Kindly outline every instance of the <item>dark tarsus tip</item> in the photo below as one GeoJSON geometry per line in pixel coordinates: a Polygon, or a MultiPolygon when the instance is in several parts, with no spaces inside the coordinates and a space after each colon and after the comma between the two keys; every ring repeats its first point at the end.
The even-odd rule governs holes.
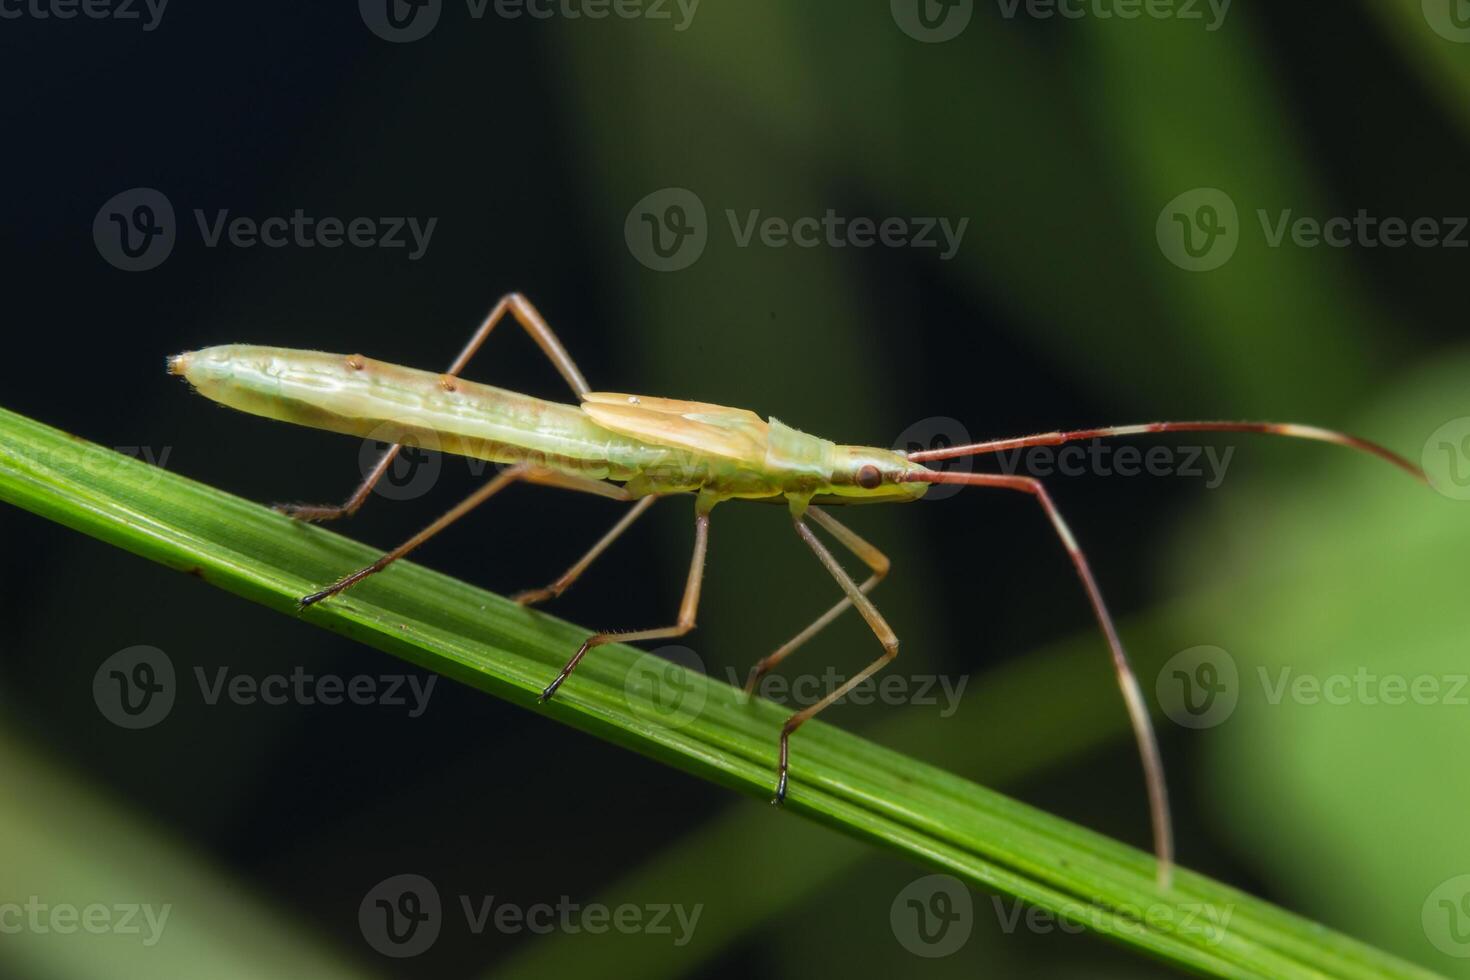
{"type": "Polygon", "coordinates": [[[352,516],[352,511],[342,507],[333,507],[292,503],[275,503],[270,506],[272,510],[298,521],[308,523],[316,523],[333,519],[352,516]]]}

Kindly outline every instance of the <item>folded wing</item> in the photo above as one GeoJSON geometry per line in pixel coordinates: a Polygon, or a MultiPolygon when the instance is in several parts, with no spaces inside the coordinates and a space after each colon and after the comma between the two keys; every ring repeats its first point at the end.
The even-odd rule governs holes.
{"type": "Polygon", "coordinates": [[[767,423],[751,411],[706,403],[618,393],[592,392],[587,395],[581,405],[582,410],[600,426],[642,441],[759,466],[765,457],[769,427],[767,423]]]}

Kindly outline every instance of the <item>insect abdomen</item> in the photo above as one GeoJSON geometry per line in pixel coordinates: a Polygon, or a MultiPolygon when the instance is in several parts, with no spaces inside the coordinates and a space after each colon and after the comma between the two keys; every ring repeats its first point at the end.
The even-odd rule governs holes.
{"type": "Polygon", "coordinates": [[[576,406],[553,402],[477,383],[351,355],[247,345],[222,345],[170,358],[170,371],[184,376],[202,395],[239,410],[283,421],[388,442],[407,442],[436,450],[498,462],[530,461],[597,479],[627,480],[643,465],[655,463],[663,451],[598,426],[576,406]]]}

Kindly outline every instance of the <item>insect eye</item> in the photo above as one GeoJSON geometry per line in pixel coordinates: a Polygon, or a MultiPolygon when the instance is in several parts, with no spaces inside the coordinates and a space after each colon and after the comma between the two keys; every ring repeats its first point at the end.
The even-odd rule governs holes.
{"type": "Polygon", "coordinates": [[[878,468],[871,464],[866,464],[859,468],[855,476],[855,480],[858,486],[867,490],[877,489],[882,483],[882,476],[878,468]]]}

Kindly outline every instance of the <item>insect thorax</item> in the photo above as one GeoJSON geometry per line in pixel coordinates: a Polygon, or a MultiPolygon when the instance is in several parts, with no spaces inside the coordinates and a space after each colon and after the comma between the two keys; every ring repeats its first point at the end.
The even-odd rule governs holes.
{"type": "Polygon", "coordinates": [[[765,469],[776,478],[786,492],[816,492],[829,485],[837,460],[836,443],[790,428],[773,417],[769,421],[765,460],[765,469]]]}

